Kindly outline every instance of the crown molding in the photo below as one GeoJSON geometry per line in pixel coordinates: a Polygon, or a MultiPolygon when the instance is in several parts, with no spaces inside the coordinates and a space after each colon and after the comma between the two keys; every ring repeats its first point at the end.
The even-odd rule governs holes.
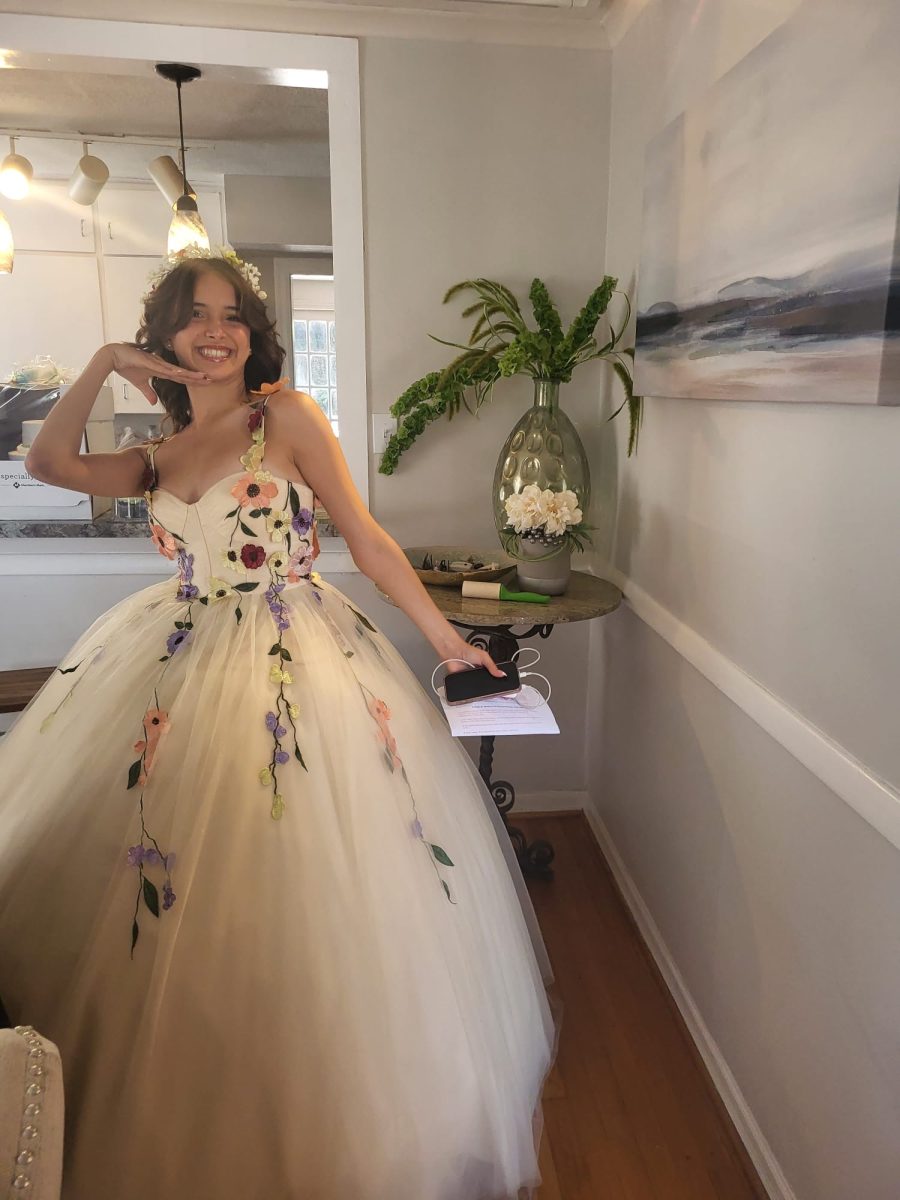
{"type": "MultiPolygon", "coordinates": [[[[155,0],[151,23],[262,31],[373,38],[382,37],[570,48],[588,51],[609,50],[611,45],[606,28],[607,10],[594,0],[583,6],[561,7],[469,0],[448,0],[429,0],[435,7],[414,9],[378,0],[249,0],[155,0]]],[[[147,6],[132,0],[41,0],[28,6],[28,15],[130,21],[138,24],[149,23],[147,6]]],[[[22,13],[23,0],[0,0],[0,44],[2,40],[2,13],[22,13]]],[[[641,5],[647,0],[612,0],[611,13],[641,5]]]]}

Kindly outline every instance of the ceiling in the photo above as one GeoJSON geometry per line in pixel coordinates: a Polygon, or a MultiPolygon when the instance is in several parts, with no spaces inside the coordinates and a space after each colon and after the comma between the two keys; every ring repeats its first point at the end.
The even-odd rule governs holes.
{"type": "MultiPolygon", "coordinates": [[[[131,64],[132,74],[107,74],[29,68],[0,71],[0,129],[21,135],[18,149],[31,159],[39,176],[68,175],[79,152],[70,143],[27,134],[94,135],[91,151],[104,159],[118,177],[144,176],[148,159],[167,152],[177,159],[178,129],[176,86],[157,77],[151,64],[131,64]]],[[[190,178],[227,174],[328,175],[328,92],[322,88],[286,87],[217,76],[212,70],[202,78],[184,86],[181,92],[190,178]]]]}

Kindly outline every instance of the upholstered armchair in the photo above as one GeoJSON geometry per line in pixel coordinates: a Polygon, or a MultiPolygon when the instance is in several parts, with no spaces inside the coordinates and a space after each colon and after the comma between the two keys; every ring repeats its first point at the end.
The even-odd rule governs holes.
{"type": "Polygon", "coordinates": [[[29,1026],[19,1026],[14,1029],[0,1028],[0,1171],[0,1194],[5,1200],[21,1196],[30,1200],[59,1200],[61,1186],[64,1108],[62,1070],[58,1048],[29,1026]]]}

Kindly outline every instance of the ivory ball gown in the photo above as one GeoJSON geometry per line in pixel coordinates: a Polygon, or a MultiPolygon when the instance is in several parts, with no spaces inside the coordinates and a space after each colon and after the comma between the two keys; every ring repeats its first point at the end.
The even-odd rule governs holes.
{"type": "Polygon", "coordinates": [[[237,469],[191,505],[158,486],[151,461],[147,490],[153,539],[177,567],[177,578],[145,588],[115,605],[85,633],[0,744],[0,994],[14,1023],[31,1024],[61,1050],[66,1100],[64,1200],[504,1200],[537,1187],[542,1085],[555,1057],[561,1008],[549,1003],[550,966],[515,857],[485,784],[399,653],[368,617],[312,569],[317,548],[311,488],[272,476],[264,467],[266,394],[254,394],[248,410],[248,448],[237,469]]]}

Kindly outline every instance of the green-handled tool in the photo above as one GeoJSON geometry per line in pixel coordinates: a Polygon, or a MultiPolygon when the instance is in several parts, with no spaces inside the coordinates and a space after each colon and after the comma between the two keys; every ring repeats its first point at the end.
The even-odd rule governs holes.
{"type": "Polygon", "coordinates": [[[482,582],[470,580],[465,580],[462,584],[462,593],[464,597],[496,599],[507,601],[518,601],[544,604],[550,602],[551,596],[532,592],[511,590],[499,582],[482,582]]]}

